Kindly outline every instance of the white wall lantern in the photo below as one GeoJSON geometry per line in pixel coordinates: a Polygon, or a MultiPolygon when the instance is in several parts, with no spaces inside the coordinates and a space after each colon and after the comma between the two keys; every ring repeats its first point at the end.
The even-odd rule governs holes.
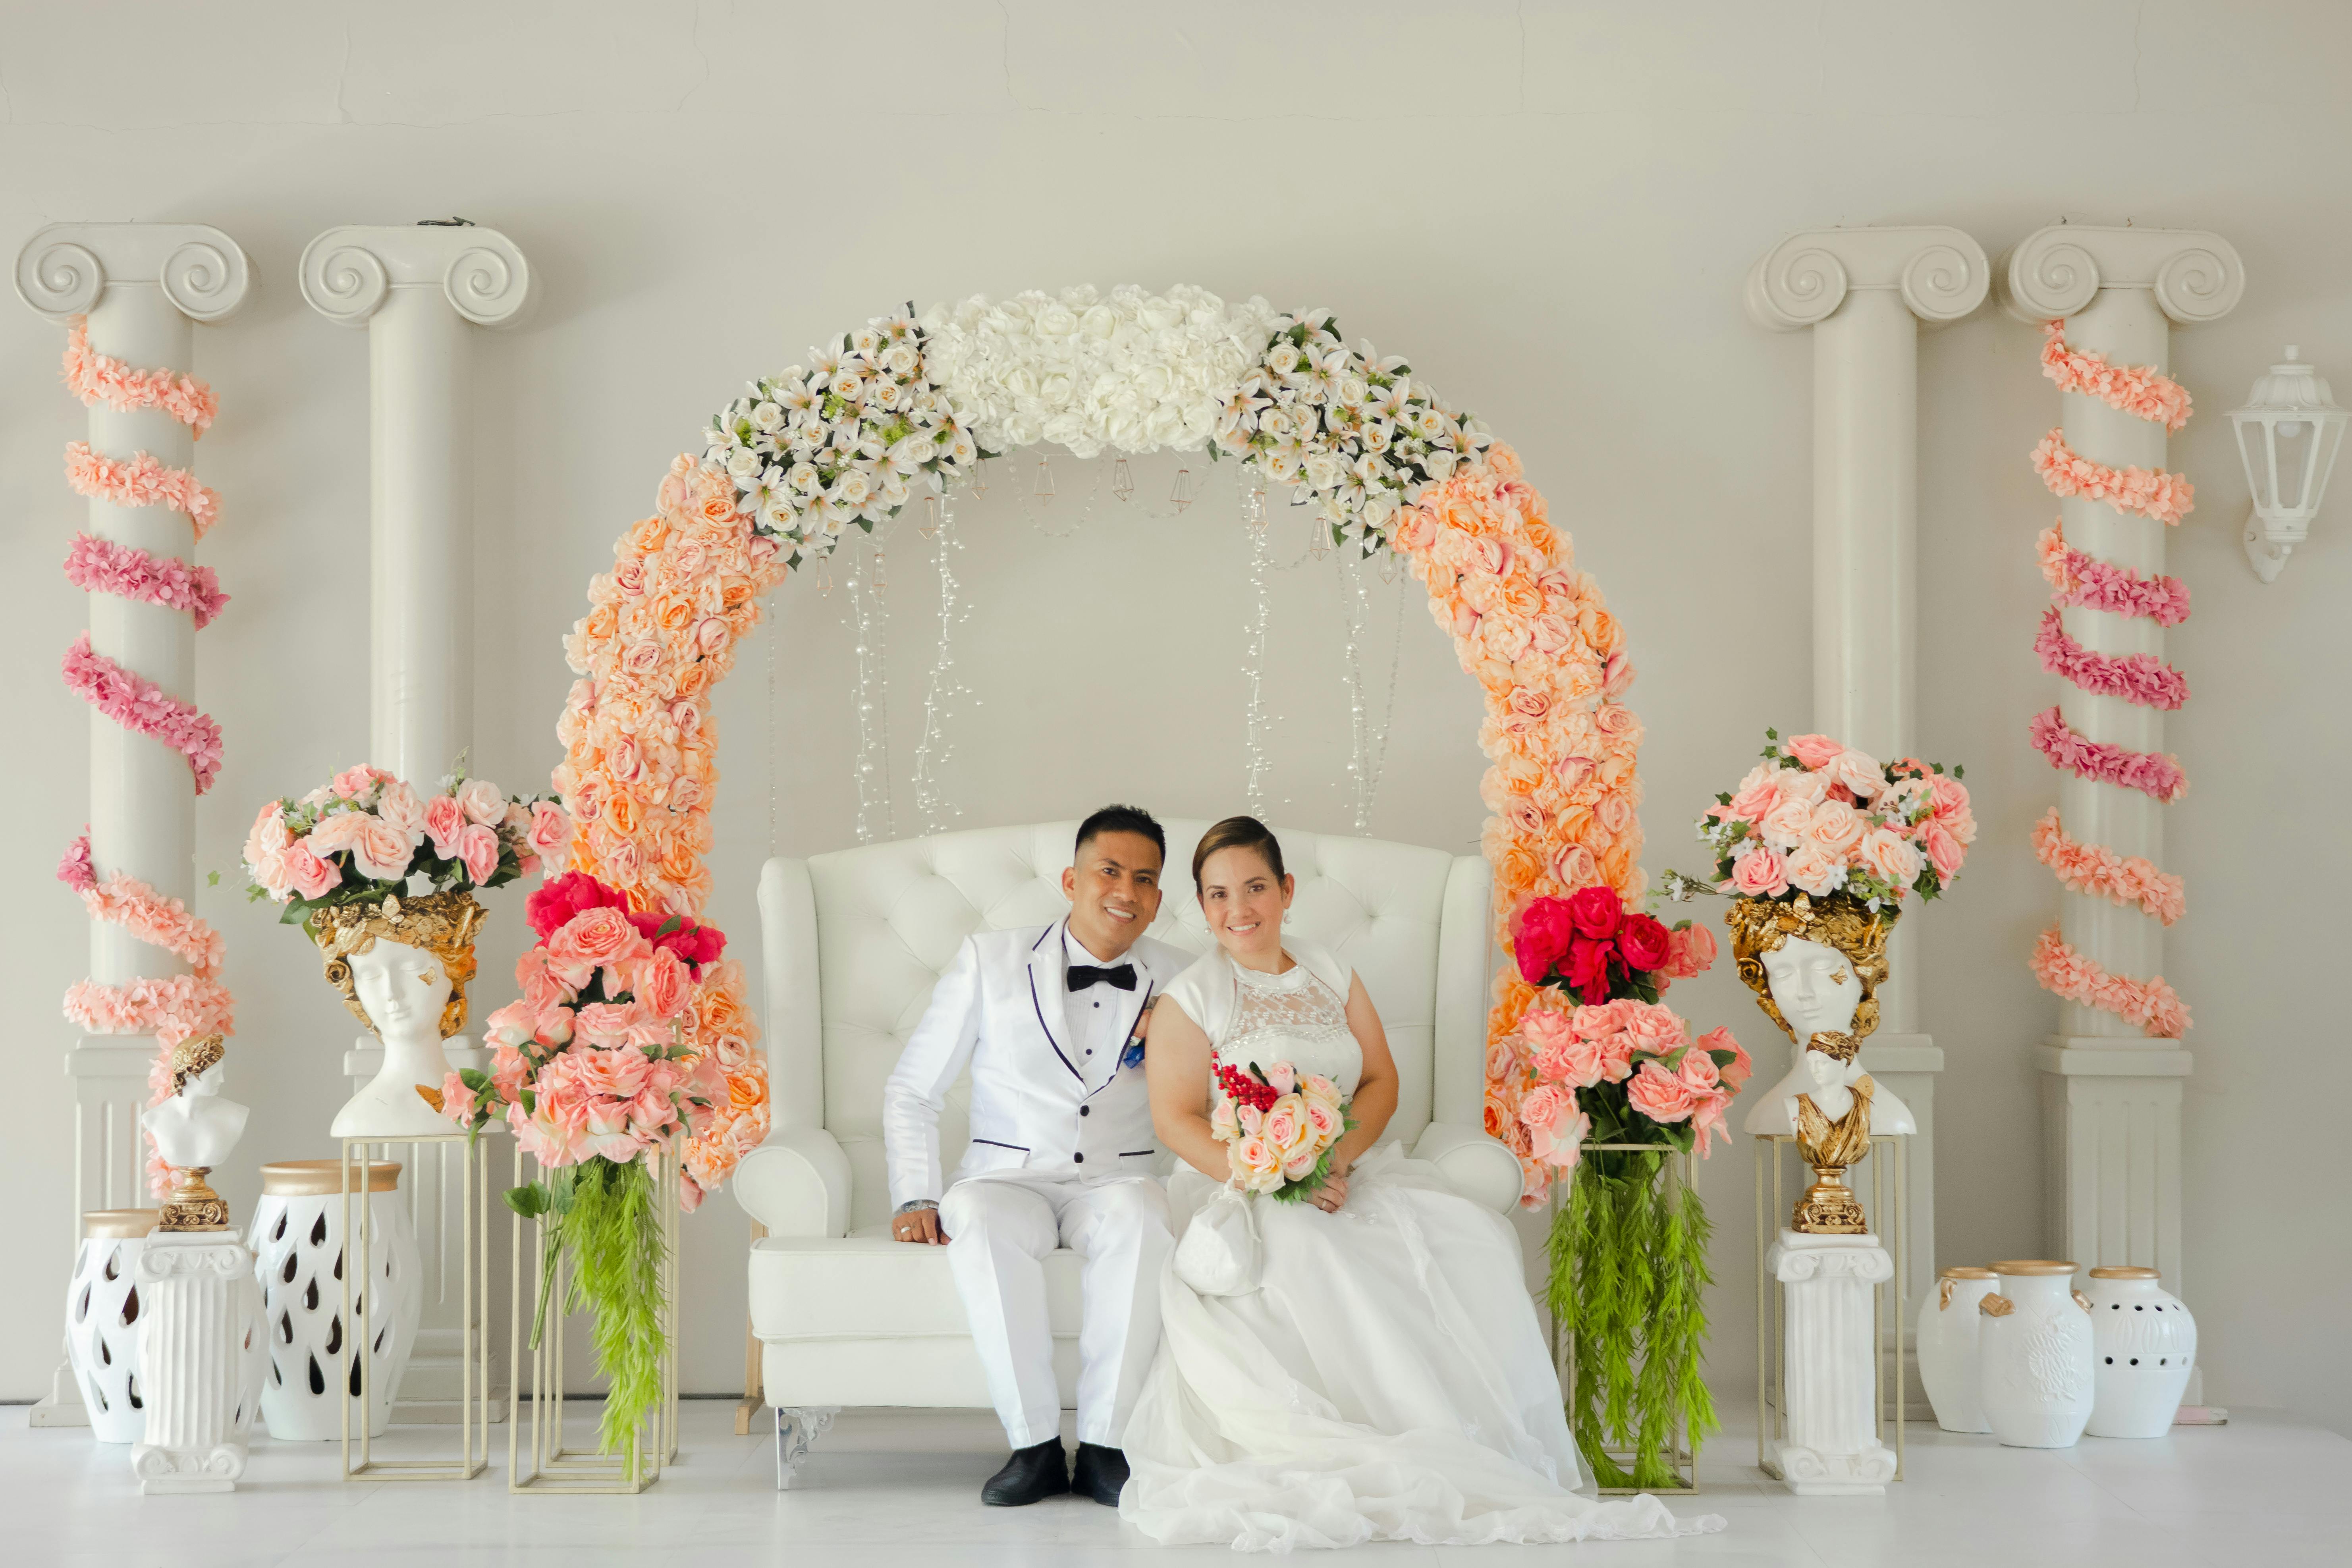
{"type": "Polygon", "coordinates": [[[2274,364],[2254,384],[2248,405],[2231,414],[2252,495],[2251,511],[2244,535],[2245,555],[2262,582],[2274,582],[2293,548],[2305,542],[2351,416],[2334,403],[2327,382],[2290,346],[2285,349],[2285,363],[2274,364]]]}

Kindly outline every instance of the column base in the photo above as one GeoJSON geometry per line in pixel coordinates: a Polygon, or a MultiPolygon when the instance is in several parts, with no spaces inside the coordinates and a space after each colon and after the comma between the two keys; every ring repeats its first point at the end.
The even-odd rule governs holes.
{"type": "Polygon", "coordinates": [[[89,1427],[91,1423],[69,1361],[62,1361],[53,1372],[51,1391],[30,1407],[27,1418],[28,1426],[37,1428],[89,1427]]]}
{"type": "Polygon", "coordinates": [[[1773,1446],[1774,1467],[1781,1482],[1793,1493],[1809,1496],[1883,1495],[1895,1476],[1897,1462],[1894,1452],[1879,1443],[1856,1453],[1829,1454],[1783,1441],[1773,1446]]]}
{"type": "Polygon", "coordinates": [[[241,1441],[221,1443],[205,1450],[173,1448],[142,1443],[133,1447],[132,1464],[144,1495],[189,1495],[233,1492],[247,1466],[247,1446],[241,1441]]]}

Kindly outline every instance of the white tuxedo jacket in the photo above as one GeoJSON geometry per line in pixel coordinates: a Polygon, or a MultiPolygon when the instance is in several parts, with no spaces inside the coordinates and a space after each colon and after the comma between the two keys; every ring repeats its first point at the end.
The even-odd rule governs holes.
{"type": "Polygon", "coordinates": [[[946,1093],[971,1067],[970,1143],[952,1180],[1017,1168],[1072,1178],[1150,1173],[1160,1151],[1150,1120],[1140,1048],[1123,1047],[1144,1005],[1192,962],[1189,954],[1149,937],[1139,938],[1121,961],[1135,963],[1139,981],[1132,992],[1116,993],[1120,1009],[1107,1061],[1086,1058],[1076,1046],[1066,1015],[1065,922],[981,933],[967,938],[938,984],[884,1089],[883,1123],[892,1205],[940,1196],[944,1188],[938,1125],[946,1093]]]}

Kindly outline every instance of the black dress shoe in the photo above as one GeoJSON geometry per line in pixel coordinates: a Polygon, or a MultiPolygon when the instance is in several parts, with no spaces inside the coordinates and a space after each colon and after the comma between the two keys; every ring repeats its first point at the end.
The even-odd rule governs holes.
{"type": "Polygon", "coordinates": [[[982,1494],[982,1503],[992,1506],[1026,1506],[1047,1497],[1069,1492],[1070,1483],[1066,1457],[1058,1438],[1015,1451],[1003,1468],[984,1484],[982,1494]]]}
{"type": "Polygon", "coordinates": [[[1117,1507],[1130,1469],[1121,1449],[1081,1442],[1077,1450],[1071,1489],[1106,1506],[1117,1507]]]}

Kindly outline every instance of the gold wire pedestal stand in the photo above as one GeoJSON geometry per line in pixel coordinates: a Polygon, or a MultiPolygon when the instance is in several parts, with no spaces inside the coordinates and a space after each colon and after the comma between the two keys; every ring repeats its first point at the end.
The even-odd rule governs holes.
{"type": "MultiPolygon", "coordinates": [[[[1696,1155],[1655,1143],[1587,1143],[1581,1145],[1581,1156],[1598,1153],[1642,1153],[1662,1156],[1658,1179],[1672,1184],[1671,1200],[1676,1203],[1696,1191],[1696,1155]]],[[[1679,1413],[1668,1446],[1668,1457],[1678,1484],[1669,1489],[1599,1485],[1596,1477],[1595,1494],[1602,1496],[1629,1496],[1670,1491],[1675,1495],[1689,1495],[1699,1490],[1695,1448],[1690,1441],[1686,1413],[1679,1413]]],[[[1552,1346],[1562,1398],[1573,1426],[1576,1396],[1574,1332],[1552,1317],[1552,1346]]],[[[1551,1218],[1556,1226],[1569,1183],[1579,1179],[1587,1167],[1582,1158],[1568,1171],[1566,1180],[1554,1183],[1550,1201],[1551,1218]]],[[[1629,1448],[1604,1446],[1603,1452],[1622,1468],[1631,1471],[1637,1455],[1629,1448]]]]}
{"type": "MultiPolygon", "coordinates": [[[[642,1492],[659,1479],[665,1466],[675,1463],[678,1453],[678,1292],[679,1150],[646,1155],[661,1224],[662,1331],[665,1342],[659,1396],[620,1454],[565,1443],[565,1300],[571,1271],[560,1247],[551,1261],[545,1244],[547,1217],[513,1226],[509,1350],[516,1370],[509,1394],[509,1492],[545,1495],[630,1495],[642,1492]],[[541,1290],[548,1292],[549,1308],[537,1347],[530,1346],[526,1304],[541,1290]],[[530,1384],[526,1434],[520,1373],[528,1352],[530,1384]],[[526,1234],[532,1239],[534,1257],[527,1269],[522,1251],[526,1234]]],[[[514,1186],[525,1185],[527,1155],[518,1144],[513,1160],[514,1186]]]]}
{"type": "Polygon", "coordinates": [[[341,1274],[342,1321],[352,1328],[357,1382],[341,1400],[343,1474],[346,1480],[466,1480],[488,1468],[489,1409],[488,1333],[489,1289],[488,1188],[485,1153],[478,1138],[462,1131],[441,1135],[341,1139],[340,1179],[346,1257],[341,1274]],[[373,1453],[370,1394],[376,1342],[368,1309],[382,1293],[382,1278],[373,1253],[373,1209],[367,1182],[373,1147],[388,1160],[394,1145],[410,1145],[409,1169],[421,1165],[414,1152],[425,1146],[460,1144],[462,1233],[459,1456],[453,1459],[377,1459],[373,1453]],[[356,1402],[362,1412],[355,1455],[351,1407],[356,1402]],[[354,1302],[354,1278],[363,1282],[354,1302]]]}
{"type": "MultiPolygon", "coordinates": [[[[1873,1134],[1865,1157],[1846,1173],[1850,1184],[1856,1170],[1867,1171],[1869,1182],[1865,1213],[1875,1235],[1894,1258],[1891,1279],[1873,1288],[1873,1408],[1875,1436],[1885,1444],[1886,1424],[1893,1422],[1895,1482],[1905,1479],[1907,1352],[1911,1332],[1907,1310],[1908,1135],[1873,1134]]],[[[1794,1148],[1793,1134],[1754,1134],[1757,1204],[1755,1268],[1759,1355],[1757,1393],[1758,1468],[1772,1479],[1785,1479],[1770,1460],[1771,1444],[1786,1435],[1786,1376],[1783,1294],[1766,1267],[1767,1251],[1790,1215],[1794,1195],[1784,1189],[1783,1147],[1794,1148]]]]}

